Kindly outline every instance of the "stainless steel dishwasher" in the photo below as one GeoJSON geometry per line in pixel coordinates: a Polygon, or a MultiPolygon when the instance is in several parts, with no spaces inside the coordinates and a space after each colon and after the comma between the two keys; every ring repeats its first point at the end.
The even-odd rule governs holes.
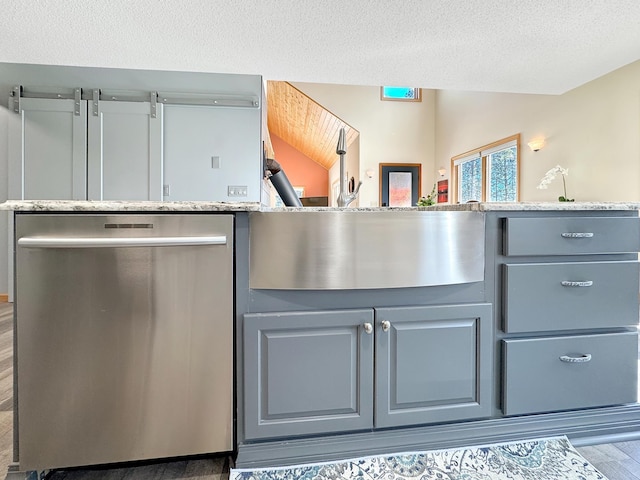
{"type": "Polygon", "coordinates": [[[35,470],[229,451],[233,448],[232,336],[233,332],[233,215],[208,214],[22,214],[16,214],[16,273],[17,453],[21,470],[35,470]]]}

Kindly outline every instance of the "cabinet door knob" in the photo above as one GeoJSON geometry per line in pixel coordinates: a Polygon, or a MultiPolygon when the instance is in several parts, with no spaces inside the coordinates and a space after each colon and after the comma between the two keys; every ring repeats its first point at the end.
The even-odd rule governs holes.
{"type": "Polygon", "coordinates": [[[390,327],[391,327],[391,323],[389,321],[385,320],[384,320],[381,322],[382,330],[385,332],[389,331],[390,327]]]}
{"type": "Polygon", "coordinates": [[[368,334],[371,334],[373,331],[373,327],[371,323],[367,322],[363,324],[364,331],[368,334]]]}
{"type": "Polygon", "coordinates": [[[572,356],[564,355],[559,357],[562,362],[569,363],[584,363],[588,362],[592,359],[592,355],[590,354],[584,354],[576,356],[572,356]]]}

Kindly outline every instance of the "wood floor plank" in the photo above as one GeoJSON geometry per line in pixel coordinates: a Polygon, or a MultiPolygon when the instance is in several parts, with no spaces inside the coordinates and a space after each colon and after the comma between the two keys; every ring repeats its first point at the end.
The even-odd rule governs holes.
{"type": "Polygon", "coordinates": [[[11,374],[13,365],[13,348],[7,352],[0,350],[0,378],[4,377],[7,373],[11,374]]]}
{"type": "Polygon", "coordinates": [[[626,453],[616,447],[615,444],[605,444],[603,445],[594,445],[577,448],[578,452],[594,464],[612,461],[620,461],[631,458],[626,453]]]}
{"type": "Polygon", "coordinates": [[[13,321],[12,312],[11,315],[4,316],[4,315],[0,316],[0,335],[3,335],[7,333],[11,333],[13,329],[13,321]]]}
{"type": "MultiPolygon", "coordinates": [[[[595,468],[601,473],[606,476],[608,480],[640,480],[640,476],[633,473],[633,471],[629,470],[628,466],[625,461],[608,461],[610,462],[605,462],[594,464],[595,468]]],[[[629,459],[631,462],[635,462],[633,460],[629,459]]]]}
{"type": "Polygon", "coordinates": [[[628,442],[619,442],[614,444],[616,447],[628,455],[628,456],[637,461],[640,462],[640,442],[636,441],[632,441],[628,442]]]}
{"type": "Polygon", "coordinates": [[[8,356],[12,353],[13,347],[13,330],[12,329],[0,334],[0,351],[2,351],[4,356],[8,356]]]}
{"type": "Polygon", "coordinates": [[[229,468],[228,459],[217,457],[209,458],[163,462],[126,468],[117,468],[109,469],[104,467],[91,469],[56,470],[49,475],[48,480],[92,480],[96,479],[107,480],[224,480],[228,478],[229,468]]]}
{"type": "Polygon", "coordinates": [[[635,476],[639,478],[640,478],[640,463],[637,461],[631,458],[618,462],[623,468],[635,476]]]}
{"type": "Polygon", "coordinates": [[[0,412],[12,412],[13,410],[13,400],[14,399],[10,398],[0,402],[0,412]]]}
{"type": "Polygon", "coordinates": [[[210,459],[195,459],[189,461],[185,470],[185,478],[197,480],[202,480],[211,478],[214,476],[222,474],[225,470],[225,465],[228,465],[228,460],[222,456],[210,459]]]}

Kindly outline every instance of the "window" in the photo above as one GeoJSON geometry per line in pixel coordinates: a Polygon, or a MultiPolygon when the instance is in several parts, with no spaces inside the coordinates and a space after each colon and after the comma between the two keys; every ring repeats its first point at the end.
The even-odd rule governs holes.
{"type": "Polygon", "coordinates": [[[471,201],[496,202],[515,202],[519,200],[519,151],[520,135],[518,134],[452,158],[452,166],[455,200],[459,203],[465,203],[471,201]]]}
{"type": "Polygon", "coordinates": [[[382,100],[408,101],[421,102],[421,88],[403,87],[382,86],[380,94],[382,100]]]}

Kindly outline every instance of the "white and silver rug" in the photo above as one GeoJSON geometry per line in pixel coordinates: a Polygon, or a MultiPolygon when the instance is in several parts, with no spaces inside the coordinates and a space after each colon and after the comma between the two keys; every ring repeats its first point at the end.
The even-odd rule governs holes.
{"type": "Polygon", "coordinates": [[[345,460],[329,463],[290,466],[267,469],[231,469],[230,480],[444,480],[605,480],[607,479],[576,451],[565,436],[492,445],[443,450],[405,453],[345,460]]]}

